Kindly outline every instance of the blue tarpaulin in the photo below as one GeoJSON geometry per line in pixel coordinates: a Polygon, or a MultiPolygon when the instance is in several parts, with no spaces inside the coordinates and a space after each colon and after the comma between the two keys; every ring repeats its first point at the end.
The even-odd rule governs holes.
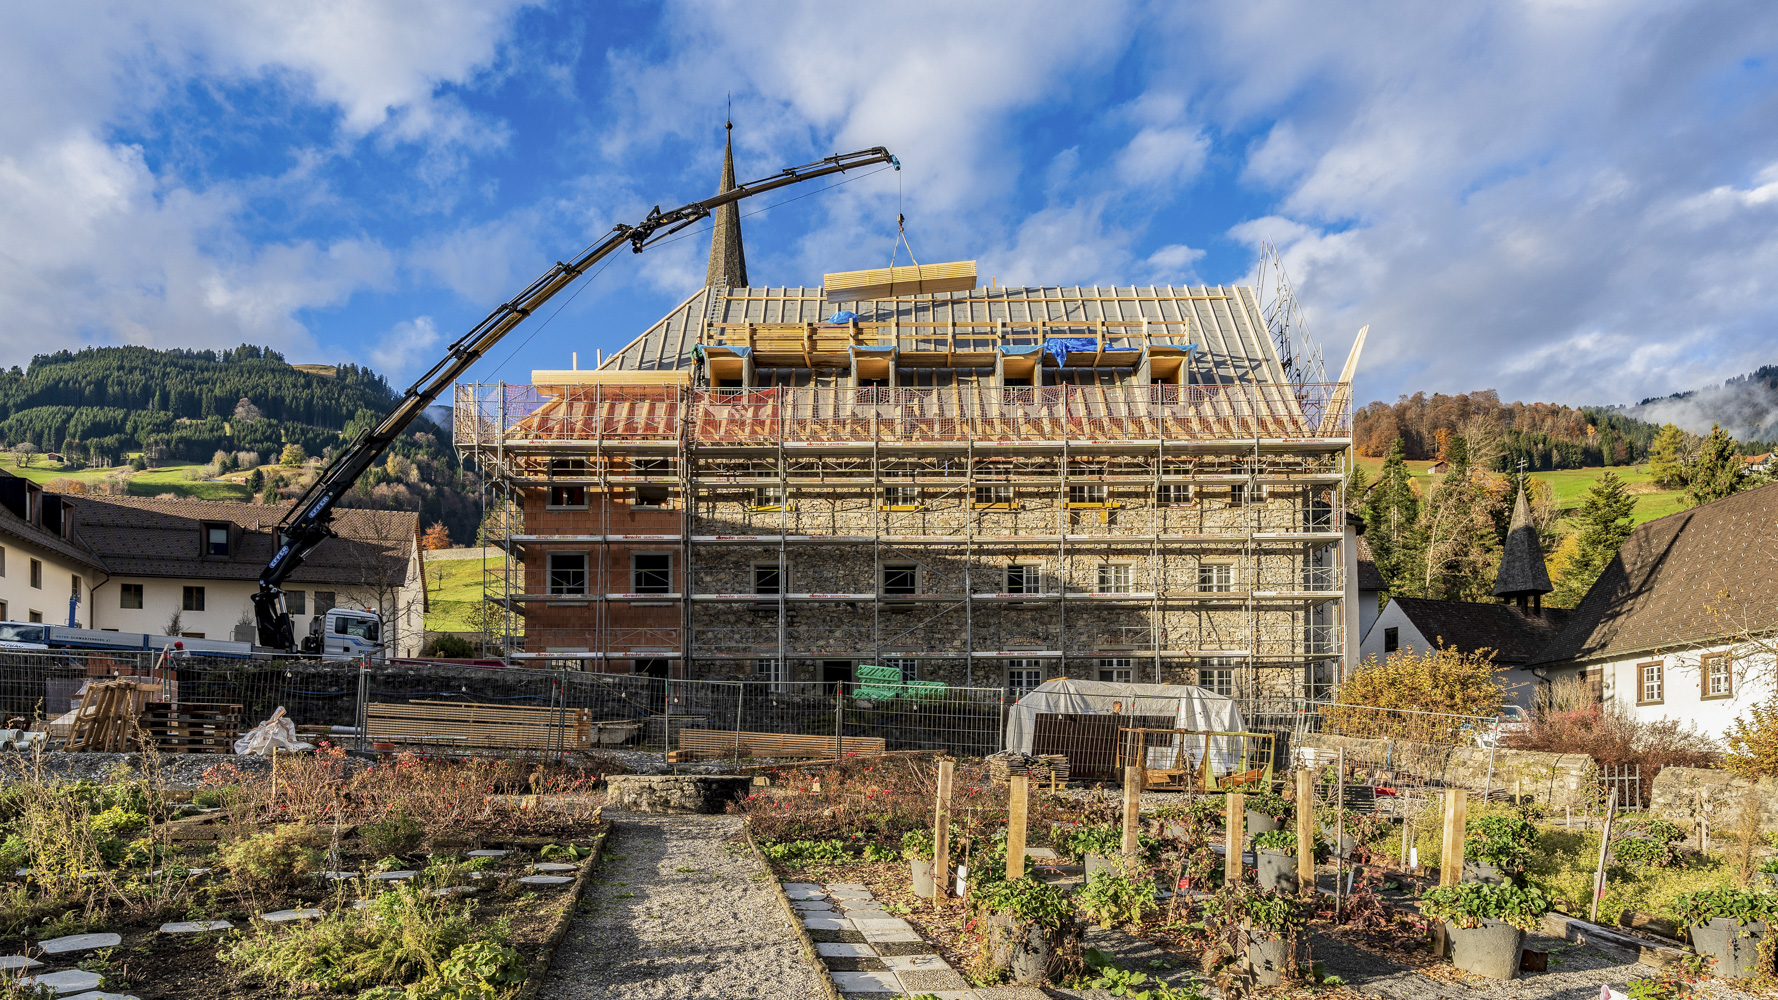
{"type": "MultiPolygon", "coordinates": [[[[752,348],[744,346],[724,345],[719,345],[721,349],[729,351],[741,357],[746,357],[750,355],[752,348]]],[[[704,345],[694,345],[694,354],[698,356],[709,356],[704,345]]]]}
{"type": "Polygon", "coordinates": [[[843,310],[837,312],[828,318],[827,322],[830,324],[839,325],[849,324],[859,319],[858,315],[854,312],[849,310],[843,310]]]}
{"type": "Polygon", "coordinates": [[[1000,353],[1004,355],[1021,355],[1037,353],[1043,350],[1042,345],[1001,345],[999,348],[1000,353]]]}
{"type": "Polygon", "coordinates": [[[1065,355],[1070,352],[1097,352],[1098,342],[1096,338],[1065,338],[1053,337],[1044,339],[1043,351],[1053,357],[1058,365],[1065,364],[1065,355]]]}

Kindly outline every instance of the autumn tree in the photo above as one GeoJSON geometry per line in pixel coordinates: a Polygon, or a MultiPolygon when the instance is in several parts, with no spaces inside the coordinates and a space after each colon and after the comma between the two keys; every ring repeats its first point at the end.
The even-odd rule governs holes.
{"type": "Polygon", "coordinates": [[[1437,600],[1476,601],[1489,599],[1500,548],[1484,483],[1468,461],[1465,439],[1453,436],[1448,445],[1450,469],[1436,488],[1430,493],[1422,512],[1420,536],[1424,546],[1411,579],[1404,579],[1397,587],[1400,592],[1437,600]]]}
{"type": "Polygon", "coordinates": [[[1618,552],[1633,529],[1632,518],[1637,500],[1627,492],[1623,481],[1608,469],[1590,487],[1576,517],[1581,526],[1576,538],[1577,550],[1555,583],[1555,590],[1549,599],[1553,606],[1575,607],[1618,552]]]}
{"type": "Polygon", "coordinates": [[[1669,423],[1662,426],[1650,447],[1647,464],[1650,476],[1657,485],[1667,489],[1674,489],[1683,486],[1686,480],[1686,434],[1674,424],[1669,423]]]}
{"type": "Polygon", "coordinates": [[[1454,742],[1460,735],[1455,731],[1462,721],[1412,716],[1405,712],[1492,717],[1498,715],[1506,696],[1498,680],[1488,650],[1467,654],[1440,643],[1431,650],[1403,649],[1389,654],[1382,660],[1366,659],[1340,688],[1328,718],[1332,731],[1355,735],[1401,735],[1434,742],[1454,742]],[[1423,723],[1410,733],[1399,732],[1402,726],[1423,723]],[[1397,716],[1377,709],[1406,710],[1397,716]]]}
{"type": "Polygon", "coordinates": [[[299,444],[293,442],[285,445],[280,456],[280,465],[298,467],[306,461],[307,457],[305,449],[299,444]]]}
{"type": "Polygon", "coordinates": [[[1692,505],[1701,505],[1725,498],[1738,491],[1742,484],[1742,463],[1735,451],[1735,441],[1718,425],[1713,425],[1711,434],[1703,441],[1696,458],[1687,469],[1685,488],[1688,500],[1692,505]]]}
{"type": "Polygon", "coordinates": [[[442,522],[434,522],[424,533],[422,537],[422,548],[426,550],[440,550],[450,548],[452,543],[448,529],[442,522]]]}

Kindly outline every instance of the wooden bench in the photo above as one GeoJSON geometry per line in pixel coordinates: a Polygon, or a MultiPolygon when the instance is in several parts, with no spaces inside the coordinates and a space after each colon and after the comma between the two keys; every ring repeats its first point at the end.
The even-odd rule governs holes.
{"type": "MultiPolygon", "coordinates": [[[[833,756],[836,742],[833,736],[783,734],[686,728],[678,732],[678,747],[696,756],[721,757],[744,756],[778,758],[819,758],[833,756]]],[[[881,737],[842,737],[839,744],[842,754],[879,755],[885,752],[887,742],[881,737]]]]}
{"type": "Polygon", "coordinates": [[[373,703],[365,705],[368,740],[379,742],[482,748],[554,750],[586,749],[592,742],[590,710],[430,701],[412,701],[405,703],[373,703]]]}

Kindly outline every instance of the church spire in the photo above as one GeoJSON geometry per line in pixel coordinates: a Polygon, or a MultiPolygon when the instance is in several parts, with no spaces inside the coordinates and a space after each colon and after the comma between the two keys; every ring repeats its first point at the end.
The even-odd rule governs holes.
{"type": "MultiPolygon", "coordinates": [[[[706,286],[723,286],[744,287],[748,285],[738,205],[732,202],[716,209],[713,214],[714,223],[706,282],[706,286]]],[[[728,136],[725,146],[724,166],[717,194],[733,190],[737,187],[732,148],[732,120],[725,123],[728,136]]]]}
{"type": "Polygon", "coordinates": [[[1522,608],[1529,598],[1534,599],[1540,608],[1542,595],[1553,590],[1547,572],[1536,529],[1532,523],[1526,491],[1521,482],[1492,596],[1517,600],[1522,608]]]}

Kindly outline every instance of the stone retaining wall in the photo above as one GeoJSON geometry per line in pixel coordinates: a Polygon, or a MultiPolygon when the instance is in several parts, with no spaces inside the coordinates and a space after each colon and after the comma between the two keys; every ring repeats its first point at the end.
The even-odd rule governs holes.
{"type": "Polygon", "coordinates": [[[1494,750],[1472,746],[1456,746],[1313,734],[1302,737],[1299,746],[1326,752],[1346,747],[1348,756],[1393,767],[1425,778],[1430,783],[1446,787],[1460,787],[1479,794],[1490,787],[1490,759],[1492,754],[1491,790],[1511,794],[1516,787],[1539,804],[1553,810],[1586,807],[1593,799],[1592,759],[1588,755],[1511,750],[1494,750]]]}
{"type": "Polygon", "coordinates": [[[1683,767],[1665,767],[1652,784],[1650,814],[1695,830],[1700,819],[1707,819],[1713,835],[1738,831],[1744,821],[1744,813],[1750,806],[1756,815],[1759,832],[1763,834],[1778,831],[1778,779],[1766,778],[1757,779],[1737,777],[1724,770],[1683,767]]]}

